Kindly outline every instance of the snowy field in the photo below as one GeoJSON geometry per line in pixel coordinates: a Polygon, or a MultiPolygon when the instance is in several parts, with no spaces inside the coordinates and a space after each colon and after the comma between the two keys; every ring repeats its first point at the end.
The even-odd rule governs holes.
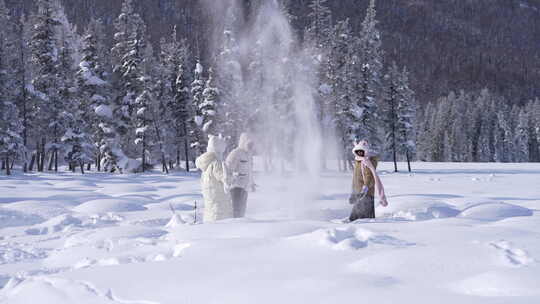
{"type": "Polygon", "coordinates": [[[349,225],[343,221],[349,214],[348,198],[351,175],[336,172],[326,173],[318,184],[310,184],[310,189],[296,189],[309,185],[292,176],[257,176],[258,192],[249,197],[248,218],[208,224],[194,223],[194,202],[198,201],[198,220],[203,216],[198,176],[181,174],[111,175],[92,173],[81,176],[73,173],[17,175],[10,178],[0,177],[0,288],[0,303],[19,304],[37,303],[46,304],[129,303],[133,304],[224,303],[346,303],[350,302],[407,303],[540,303],[540,164],[451,164],[415,163],[415,174],[389,173],[391,163],[382,163],[381,176],[389,194],[389,208],[377,207],[377,220],[361,220],[349,225]],[[178,213],[171,223],[171,205],[178,213]]]}

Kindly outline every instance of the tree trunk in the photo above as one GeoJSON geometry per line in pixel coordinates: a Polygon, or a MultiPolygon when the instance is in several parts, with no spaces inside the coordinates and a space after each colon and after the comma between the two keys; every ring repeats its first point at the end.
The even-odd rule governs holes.
{"type": "Polygon", "coordinates": [[[407,149],[406,153],[406,157],[408,166],[408,171],[411,172],[412,172],[411,168],[410,161],[409,151],[407,149]]]}
{"type": "Polygon", "coordinates": [[[143,139],[142,156],[142,171],[144,174],[146,167],[146,152],[145,154],[146,148],[146,137],[147,136],[143,135],[143,139]]]}
{"type": "Polygon", "coordinates": [[[25,150],[24,156],[23,171],[25,173],[29,172],[28,171],[28,154],[25,150]]]}
{"type": "Polygon", "coordinates": [[[49,161],[48,167],[48,171],[52,171],[54,163],[54,151],[51,151],[49,161]]]}
{"type": "Polygon", "coordinates": [[[13,170],[15,162],[15,157],[11,160],[10,169],[13,170]]]}
{"type": "Polygon", "coordinates": [[[397,163],[397,159],[396,161],[397,156],[396,155],[396,150],[394,146],[393,151],[393,155],[394,169],[395,171],[393,172],[398,172],[397,163]]]}
{"type": "Polygon", "coordinates": [[[87,165],[87,169],[85,170],[90,171],[91,169],[91,163],[90,161],[87,165]]]}
{"type": "Polygon", "coordinates": [[[55,172],[58,172],[58,150],[55,149],[54,153],[55,165],[55,172]]]}
{"type": "Polygon", "coordinates": [[[168,169],[166,160],[165,155],[165,153],[162,153],[162,163],[164,171],[167,174],[169,174],[169,170],[168,169]]]}
{"type": "Polygon", "coordinates": [[[183,122],[184,140],[185,159],[186,172],[188,172],[190,171],[189,164],[189,142],[187,130],[187,126],[186,122],[183,122]]]}
{"type": "Polygon", "coordinates": [[[180,167],[180,146],[181,145],[177,144],[177,148],[176,163],[177,166],[180,167]]]}
{"type": "Polygon", "coordinates": [[[45,160],[46,157],[45,152],[46,139],[43,136],[41,146],[40,168],[40,172],[44,172],[45,160]]]}
{"type": "Polygon", "coordinates": [[[9,155],[6,153],[5,161],[4,162],[6,171],[6,175],[11,175],[11,172],[9,162],[9,155]]]}
{"type": "Polygon", "coordinates": [[[35,152],[33,153],[32,154],[31,160],[29,166],[29,171],[33,171],[34,164],[36,160],[37,152],[35,152]]]}
{"type": "Polygon", "coordinates": [[[98,153],[96,160],[96,165],[98,173],[99,172],[101,172],[101,153],[98,153]]]}
{"type": "Polygon", "coordinates": [[[82,162],[79,163],[80,165],[81,174],[85,174],[84,169],[84,163],[82,162]]]}

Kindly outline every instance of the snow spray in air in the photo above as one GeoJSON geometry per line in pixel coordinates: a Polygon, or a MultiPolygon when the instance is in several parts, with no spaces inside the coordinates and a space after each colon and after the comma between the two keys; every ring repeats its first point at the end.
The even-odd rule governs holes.
{"type": "Polygon", "coordinates": [[[302,204],[309,202],[317,195],[321,165],[322,138],[314,96],[317,92],[314,88],[318,82],[316,78],[316,62],[298,42],[293,31],[285,9],[276,0],[253,3],[250,13],[243,12],[244,7],[235,1],[228,2],[229,6],[215,15],[216,33],[216,48],[220,50],[217,56],[218,74],[222,82],[229,85],[223,97],[225,108],[225,128],[232,126],[225,133],[235,139],[240,132],[248,131],[254,135],[258,151],[257,162],[259,170],[279,176],[282,185],[279,191],[272,191],[272,199],[281,205],[285,202],[289,202],[289,208],[302,211],[302,204]],[[242,20],[245,15],[251,16],[246,20],[242,20]]]}

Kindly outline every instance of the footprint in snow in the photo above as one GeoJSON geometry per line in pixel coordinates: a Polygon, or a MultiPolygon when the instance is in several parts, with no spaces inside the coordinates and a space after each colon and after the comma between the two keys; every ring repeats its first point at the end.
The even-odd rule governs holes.
{"type": "Polygon", "coordinates": [[[496,242],[491,242],[490,245],[491,246],[499,251],[507,264],[511,266],[515,266],[519,267],[528,265],[534,261],[525,250],[518,248],[514,247],[511,243],[505,240],[501,240],[496,242]]]}

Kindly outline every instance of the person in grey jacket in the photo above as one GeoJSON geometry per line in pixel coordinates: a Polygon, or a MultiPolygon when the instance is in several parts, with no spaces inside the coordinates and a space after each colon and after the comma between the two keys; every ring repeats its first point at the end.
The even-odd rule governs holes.
{"type": "Polygon", "coordinates": [[[233,217],[237,218],[245,216],[247,205],[248,191],[255,191],[255,184],[253,180],[253,161],[254,143],[251,137],[246,133],[241,134],[238,147],[231,152],[227,158],[225,164],[227,174],[226,185],[231,195],[233,206],[233,217]]]}

